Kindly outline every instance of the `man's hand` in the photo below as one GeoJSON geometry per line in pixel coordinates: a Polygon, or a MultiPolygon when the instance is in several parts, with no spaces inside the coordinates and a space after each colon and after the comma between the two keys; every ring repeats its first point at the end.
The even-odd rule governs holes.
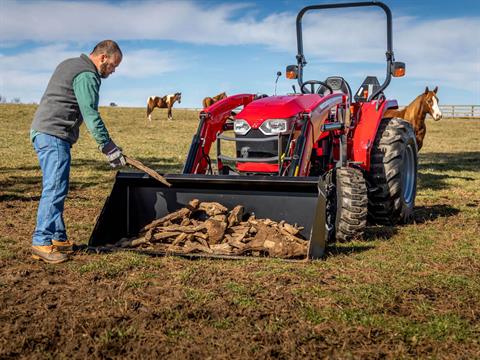
{"type": "Polygon", "coordinates": [[[122,149],[117,146],[111,139],[101,150],[106,156],[110,164],[113,168],[115,168],[126,165],[126,160],[122,153],[122,149]]]}

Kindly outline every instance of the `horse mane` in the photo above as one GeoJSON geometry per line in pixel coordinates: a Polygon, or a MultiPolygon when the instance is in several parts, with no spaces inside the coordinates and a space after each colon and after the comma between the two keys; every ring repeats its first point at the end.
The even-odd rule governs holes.
{"type": "Polygon", "coordinates": [[[169,99],[174,99],[175,97],[175,99],[179,97],[180,95],[181,97],[181,93],[171,93],[173,94],[168,94],[163,97],[162,99],[165,101],[167,101],[169,99]]]}
{"type": "Polygon", "coordinates": [[[424,106],[423,105],[423,101],[427,94],[428,93],[423,93],[419,95],[409,104],[409,105],[405,107],[405,113],[404,115],[406,120],[412,120],[416,119],[421,118],[424,120],[426,116],[426,112],[424,111],[423,110],[424,106]]]}
{"type": "Polygon", "coordinates": [[[421,112],[423,109],[423,100],[427,93],[423,93],[419,95],[406,106],[401,109],[389,109],[385,111],[384,117],[396,117],[404,119],[410,122],[414,121],[417,117],[423,117],[425,120],[426,112],[423,115],[421,112]]]}

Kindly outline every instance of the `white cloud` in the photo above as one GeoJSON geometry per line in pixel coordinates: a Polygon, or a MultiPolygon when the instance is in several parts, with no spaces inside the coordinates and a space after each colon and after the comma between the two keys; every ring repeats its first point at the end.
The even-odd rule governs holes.
{"type": "Polygon", "coordinates": [[[399,60],[407,62],[407,75],[412,78],[431,81],[440,85],[447,85],[462,89],[469,89],[476,90],[478,100],[480,100],[480,41],[480,18],[468,18],[462,19],[457,18],[444,20],[433,20],[421,22],[415,19],[400,25],[397,37],[399,60]]]}
{"type": "Polygon", "coordinates": [[[9,98],[19,98],[24,102],[38,102],[47,84],[53,70],[58,63],[66,58],[77,56],[77,53],[68,50],[66,44],[56,44],[34,49],[31,51],[13,55],[0,55],[0,61],[1,75],[0,94],[9,98]]]}
{"type": "Polygon", "coordinates": [[[27,1],[17,2],[9,1],[2,4],[3,15],[0,24],[0,41],[26,40],[43,41],[83,41],[103,38],[128,39],[162,39],[203,43],[210,43],[217,40],[221,43],[230,43],[219,29],[228,28],[230,21],[229,17],[233,12],[246,7],[246,5],[221,5],[217,4],[213,7],[203,8],[192,2],[187,1],[177,2],[166,1],[154,2],[149,1],[135,2],[113,3],[69,1],[27,1]]]}
{"type": "Polygon", "coordinates": [[[139,50],[129,51],[124,54],[121,65],[118,68],[116,72],[116,76],[124,76],[130,78],[146,78],[155,75],[157,76],[174,71],[186,66],[181,56],[173,52],[161,51],[146,49],[141,49],[139,50]]]}
{"type": "MultiPolygon", "coordinates": [[[[274,13],[264,18],[253,17],[254,4],[242,4],[200,3],[192,1],[129,2],[31,1],[4,1],[2,5],[2,20],[0,24],[0,41],[4,48],[18,42],[26,41],[41,42],[44,46],[32,52],[0,57],[3,83],[14,86],[13,76],[20,78],[19,83],[27,83],[31,72],[43,77],[43,72],[51,72],[54,65],[64,58],[73,55],[66,45],[44,45],[51,43],[93,42],[103,38],[111,38],[121,40],[169,40],[185,44],[208,45],[260,45],[265,47],[265,51],[271,50],[296,54],[295,12],[274,13]]],[[[480,17],[423,20],[417,16],[394,16],[393,47],[397,60],[407,62],[407,81],[423,81],[442,84],[454,88],[471,88],[479,97],[480,59],[479,41],[480,35],[480,17]]],[[[319,62],[328,63],[352,63],[352,75],[358,68],[357,63],[381,64],[385,62],[386,36],[385,16],[380,9],[335,11],[307,14],[304,19],[304,45],[306,57],[312,68],[319,62]]],[[[124,60],[116,75],[132,78],[143,78],[188,67],[186,57],[170,52],[142,49],[126,53],[124,60]]]]}
{"type": "Polygon", "coordinates": [[[27,52],[24,52],[13,55],[6,55],[0,56],[0,66],[3,71],[10,71],[15,70],[41,72],[46,71],[51,72],[58,63],[66,58],[74,57],[79,55],[77,51],[68,50],[67,44],[57,44],[53,45],[49,45],[35,48],[27,52]]]}
{"type": "MultiPolygon", "coordinates": [[[[0,41],[5,42],[28,40],[45,42],[72,41],[93,41],[104,38],[127,40],[172,40],[186,43],[220,45],[259,44],[291,52],[296,50],[295,27],[296,13],[274,13],[262,19],[255,19],[244,10],[254,5],[245,4],[208,6],[191,1],[174,2],[168,1],[153,2],[147,1],[115,3],[64,1],[25,1],[19,2],[9,1],[2,4],[3,17],[0,26],[0,41]]],[[[385,17],[380,9],[359,10],[355,9],[307,13],[304,17],[305,48],[311,49],[311,54],[326,57],[332,61],[379,61],[377,54],[383,54],[386,48],[385,17]]],[[[396,16],[394,20],[394,49],[401,53],[427,54],[431,56],[444,53],[443,49],[461,50],[461,55],[477,48],[480,34],[480,18],[433,20],[426,21],[415,17],[396,16]]]]}
{"type": "MultiPolygon", "coordinates": [[[[38,47],[30,51],[12,55],[0,55],[0,67],[2,71],[0,77],[0,94],[11,98],[18,97],[24,102],[38,102],[55,67],[62,61],[79,55],[80,51],[70,49],[67,44],[57,44],[38,47]]],[[[178,54],[171,52],[166,52],[144,49],[130,51],[125,55],[113,78],[141,79],[164,74],[181,68],[185,65],[178,54]]]]}

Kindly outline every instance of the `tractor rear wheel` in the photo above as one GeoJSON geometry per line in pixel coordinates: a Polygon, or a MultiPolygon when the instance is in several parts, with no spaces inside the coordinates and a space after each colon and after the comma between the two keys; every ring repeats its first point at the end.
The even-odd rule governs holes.
{"type": "Polygon", "coordinates": [[[416,194],[418,158],[414,130],[408,122],[398,118],[381,120],[371,154],[371,169],[368,177],[369,195],[369,204],[368,209],[370,222],[389,225],[408,222],[412,218],[416,194]]]}
{"type": "Polygon", "coordinates": [[[327,177],[327,225],[329,241],[347,242],[362,237],[366,226],[367,218],[367,208],[368,202],[367,187],[362,172],[357,169],[349,167],[343,167],[330,171],[327,177]]]}

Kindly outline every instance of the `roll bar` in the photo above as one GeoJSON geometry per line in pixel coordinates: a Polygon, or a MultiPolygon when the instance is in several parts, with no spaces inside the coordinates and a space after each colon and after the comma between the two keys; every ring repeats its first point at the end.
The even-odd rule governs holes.
{"type": "Polygon", "coordinates": [[[300,88],[303,83],[303,68],[307,63],[303,51],[302,22],[302,18],[307,11],[329,9],[355,7],[378,6],[384,10],[387,17],[387,49],[386,53],[387,69],[386,79],[379,89],[369,96],[368,101],[369,101],[379,95],[389,84],[391,80],[391,73],[394,60],[395,62],[392,46],[392,16],[389,7],[384,3],[377,1],[371,1],[367,2],[357,2],[334,4],[313,5],[305,7],[298,13],[296,21],[297,41],[298,52],[296,57],[298,66],[298,81],[300,88]]]}

